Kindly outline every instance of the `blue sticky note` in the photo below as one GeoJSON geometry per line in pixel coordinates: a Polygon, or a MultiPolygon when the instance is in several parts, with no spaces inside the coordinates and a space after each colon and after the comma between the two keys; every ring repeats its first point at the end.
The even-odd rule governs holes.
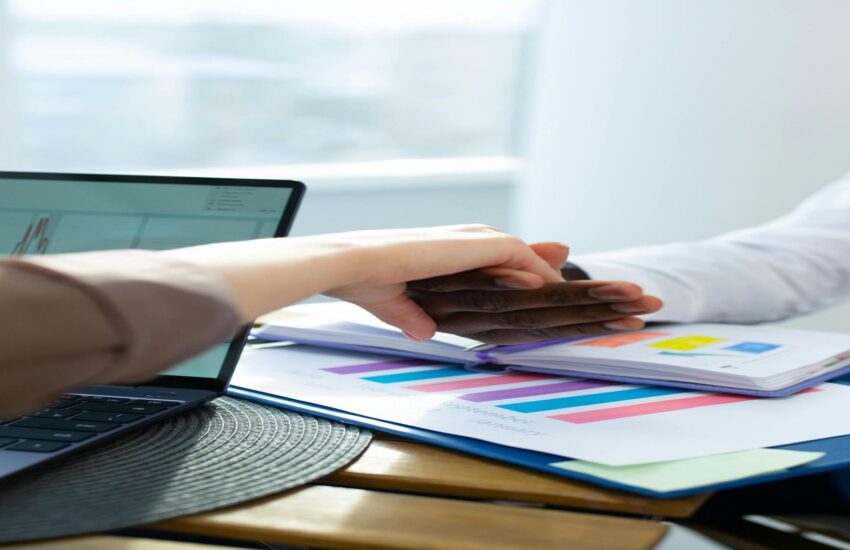
{"type": "Polygon", "coordinates": [[[781,347],[780,345],[760,342],[742,342],[732,346],[723,349],[740,352],[757,354],[767,352],[781,347]]]}

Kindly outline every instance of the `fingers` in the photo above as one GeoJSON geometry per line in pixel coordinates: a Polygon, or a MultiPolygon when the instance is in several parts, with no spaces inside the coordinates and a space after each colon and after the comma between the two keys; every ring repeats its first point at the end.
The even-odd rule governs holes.
{"type": "Polygon", "coordinates": [[[539,289],[520,291],[507,291],[477,290],[446,292],[409,291],[409,295],[438,323],[438,330],[455,334],[494,344],[515,344],[582,336],[592,336],[641,329],[645,321],[633,316],[654,313],[663,306],[661,300],[653,296],[644,296],[641,288],[633,283],[613,281],[573,281],[545,285],[539,289]]]}
{"type": "Polygon", "coordinates": [[[633,283],[623,282],[589,281],[572,281],[545,285],[539,289],[495,292],[491,291],[429,292],[412,292],[411,296],[427,311],[436,318],[463,311],[495,313],[529,309],[583,305],[589,305],[608,302],[630,302],[642,297],[642,289],[633,283]]]}
{"type": "MultiPolygon", "coordinates": [[[[545,259],[540,256],[528,245],[519,238],[505,234],[500,234],[504,245],[509,246],[510,254],[506,261],[499,263],[498,266],[539,274],[545,282],[558,282],[563,281],[559,268],[551,266],[545,259]]],[[[565,245],[558,243],[546,243],[543,248],[545,253],[551,256],[564,255],[568,254],[568,249],[565,245]],[[555,251],[557,247],[562,247],[560,252],[555,251]]]]}
{"type": "MultiPolygon", "coordinates": [[[[556,307],[518,310],[500,313],[460,312],[437,320],[438,330],[466,336],[501,330],[514,330],[531,331],[578,325],[601,324],[610,321],[620,320],[628,316],[614,308],[619,304],[593,304],[595,305],[556,307]]],[[[658,309],[657,299],[649,296],[627,303],[633,314],[650,313],[658,309]]]]}
{"type": "Polygon", "coordinates": [[[535,243],[528,246],[542,259],[554,269],[559,270],[566,263],[569,253],[569,249],[565,244],[554,242],[547,242],[543,243],[535,243]]]}
{"type": "Polygon", "coordinates": [[[610,304],[610,308],[617,312],[630,315],[649,314],[659,311],[663,306],[663,301],[657,297],[648,295],[640,297],[637,301],[610,304]]]}
{"type": "Polygon", "coordinates": [[[436,331],[436,322],[430,317],[412,300],[403,293],[387,301],[368,303],[357,303],[384,322],[400,329],[410,338],[417,341],[423,341],[432,338],[436,331]]]}
{"type": "Polygon", "coordinates": [[[508,329],[497,329],[472,335],[468,337],[490,344],[505,345],[513,345],[530,343],[547,340],[582,337],[600,336],[625,331],[637,330],[644,327],[645,323],[640,319],[633,317],[626,317],[611,323],[592,323],[568,326],[526,330],[508,329]]]}

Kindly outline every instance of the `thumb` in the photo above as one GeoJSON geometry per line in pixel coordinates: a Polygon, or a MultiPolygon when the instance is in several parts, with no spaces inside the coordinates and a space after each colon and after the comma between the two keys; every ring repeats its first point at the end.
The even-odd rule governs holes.
{"type": "Polygon", "coordinates": [[[357,304],[377,317],[382,321],[400,329],[411,339],[417,341],[427,340],[434,336],[436,329],[436,322],[426,314],[424,310],[404,293],[386,301],[357,304]]]}

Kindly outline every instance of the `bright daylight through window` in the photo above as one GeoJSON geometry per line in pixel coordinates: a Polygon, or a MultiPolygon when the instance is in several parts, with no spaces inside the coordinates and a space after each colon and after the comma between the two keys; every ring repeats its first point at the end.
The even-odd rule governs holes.
{"type": "Polygon", "coordinates": [[[434,0],[424,3],[407,0],[213,1],[14,0],[0,3],[0,118],[5,136],[0,139],[0,162],[10,168],[77,171],[348,162],[357,161],[511,156],[519,93],[522,89],[522,62],[534,0],[434,0]]]}

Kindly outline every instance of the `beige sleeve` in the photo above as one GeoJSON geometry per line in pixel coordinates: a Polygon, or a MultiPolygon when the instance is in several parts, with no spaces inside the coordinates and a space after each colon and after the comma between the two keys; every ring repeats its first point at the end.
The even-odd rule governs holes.
{"type": "Polygon", "coordinates": [[[140,382],[232,335],[240,323],[229,288],[216,274],[153,252],[130,250],[3,259],[0,263],[0,413],[8,413],[33,407],[62,391],[93,383],[140,382]]]}

